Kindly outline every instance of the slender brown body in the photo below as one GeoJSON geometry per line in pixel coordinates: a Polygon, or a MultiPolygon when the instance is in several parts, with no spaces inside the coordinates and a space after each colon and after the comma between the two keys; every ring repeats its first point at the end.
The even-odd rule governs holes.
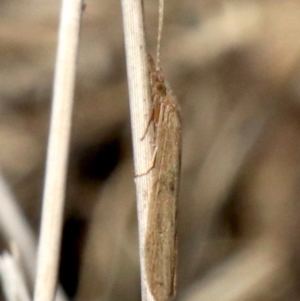
{"type": "Polygon", "coordinates": [[[145,261],[147,279],[149,284],[150,290],[156,301],[171,301],[175,294],[177,259],[177,243],[176,222],[177,204],[179,187],[181,148],[181,123],[176,100],[165,84],[163,75],[160,69],[155,67],[153,59],[149,55],[150,81],[153,105],[153,116],[155,139],[155,159],[152,172],[153,176],[152,188],[145,242],[145,261]]]}

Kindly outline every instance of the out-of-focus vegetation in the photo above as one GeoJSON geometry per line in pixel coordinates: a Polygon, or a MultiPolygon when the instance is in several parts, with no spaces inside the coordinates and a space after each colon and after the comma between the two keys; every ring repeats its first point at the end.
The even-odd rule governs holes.
{"type": "MultiPolygon", "coordinates": [[[[235,1],[182,1],[174,0],[165,2],[165,21],[162,44],[162,68],[182,107],[183,137],[182,178],[178,214],[179,260],[177,299],[187,301],[197,300],[248,301],[268,300],[273,301],[287,301],[300,300],[300,185],[300,2],[295,0],[235,1]]],[[[83,16],[69,168],[61,270],[61,281],[69,295],[79,301],[106,300],[140,300],[138,245],[133,168],[120,1],[89,0],[83,16]]],[[[60,2],[1,0],[0,8],[0,168],[13,190],[25,215],[38,233],[51,95],[60,2]]],[[[158,1],[145,1],[149,52],[155,54],[158,12],[158,1]]]]}

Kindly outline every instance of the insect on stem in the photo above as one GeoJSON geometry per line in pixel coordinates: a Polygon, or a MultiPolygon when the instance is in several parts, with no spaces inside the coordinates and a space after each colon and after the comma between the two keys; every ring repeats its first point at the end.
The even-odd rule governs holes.
{"type": "Polygon", "coordinates": [[[160,65],[160,51],[161,37],[163,22],[163,0],[160,0],[159,13],[159,23],[157,53],[157,63],[155,64],[153,58],[148,54],[149,73],[152,102],[152,108],[149,122],[146,129],[145,136],[150,123],[153,122],[154,128],[154,144],[155,150],[152,165],[148,172],[152,170],[152,180],[150,200],[148,207],[148,216],[144,249],[146,274],[148,286],[151,293],[156,301],[170,301],[175,297],[176,285],[177,253],[177,240],[176,221],[180,174],[181,148],[181,123],[177,101],[171,91],[167,86],[160,65]]]}

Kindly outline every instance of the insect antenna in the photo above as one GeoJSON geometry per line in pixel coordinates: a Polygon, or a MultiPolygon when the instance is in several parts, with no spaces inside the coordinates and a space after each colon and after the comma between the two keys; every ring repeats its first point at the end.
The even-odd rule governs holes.
{"type": "Polygon", "coordinates": [[[160,58],[161,46],[162,32],[163,26],[164,8],[164,0],[159,0],[159,12],[158,29],[157,47],[156,59],[156,63],[157,69],[160,69],[160,58]]]}

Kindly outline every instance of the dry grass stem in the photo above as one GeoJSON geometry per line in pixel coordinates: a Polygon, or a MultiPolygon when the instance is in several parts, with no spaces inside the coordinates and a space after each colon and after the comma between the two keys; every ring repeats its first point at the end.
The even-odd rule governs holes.
{"type": "MultiPolygon", "coordinates": [[[[29,283],[32,289],[34,285],[36,266],[36,239],[33,231],[24,215],[7,182],[0,172],[0,194],[1,198],[0,215],[0,228],[5,238],[7,243],[13,243],[16,247],[19,253],[20,263],[25,269],[25,274],[29,280],[29,283]]],[[[56,301],[65,301],[68,299],[60,286],[56,296],[56,301]]]]}
{"type": "Polygon", "coordinates": [[[45,185],[44,191],[41,230],[39,240],[37,270],[37,275],[34,296],[34,301],[52,301],[55,294],[57,279],[63,214],[65,194],[66,174],[72,111],[74,90],[75,76],[80,24],[82,9],[82,0],[64,0],[62,4],[55,77],[53,102],[51,118],[50,135],[48,145],[45,185]]]}
{"type": "Polygon", "coordinates": [[[30,301],[29,293],[26,286],[26,281],[19,264],[16,258],[5,251],[0,257],[0,274],[3,286],[3,290],[6,300],[7,301],[30,301]]]}
{"type": "MultiPolygon", "coordinates": [[[[131,121],[134,155],[135,173],[139,175],[145,173],[151,165],[153,155],[153,151],[150,138],[150,135],[146,135],[145,139],[141,139],[146,129],[149,117],[151,99],[150,97],[146,50],[143,11],[142,1],[134,1],[122,0],[123,25],[125,40],[127,72],[130,102],[131,121]]],[[[150,196],[151,178],[151,172],[135,178],[136,183],[139,230],[140,251],[141,271],[142,301],[148,301],[152,300],[146,279],[144,264],[144,248],[145,234],[148,212],[148,205],[150,196]]]]}
{"type": "Polygon", "coordinates": [[[0,222],[1,230],[3,233],[7,242],[13,242],[17,247],[20,253],[21,260],[25,267],[26,273],[29,277],[32,287],[34,282],[35,277],[35,273],[36,247],[36,241],[33,232],[24,216],[21,211],[18,204],[13,195],[9,187],[1,173],[0,175],[0,194],[1,198],[0,215],[0,222]]]}

